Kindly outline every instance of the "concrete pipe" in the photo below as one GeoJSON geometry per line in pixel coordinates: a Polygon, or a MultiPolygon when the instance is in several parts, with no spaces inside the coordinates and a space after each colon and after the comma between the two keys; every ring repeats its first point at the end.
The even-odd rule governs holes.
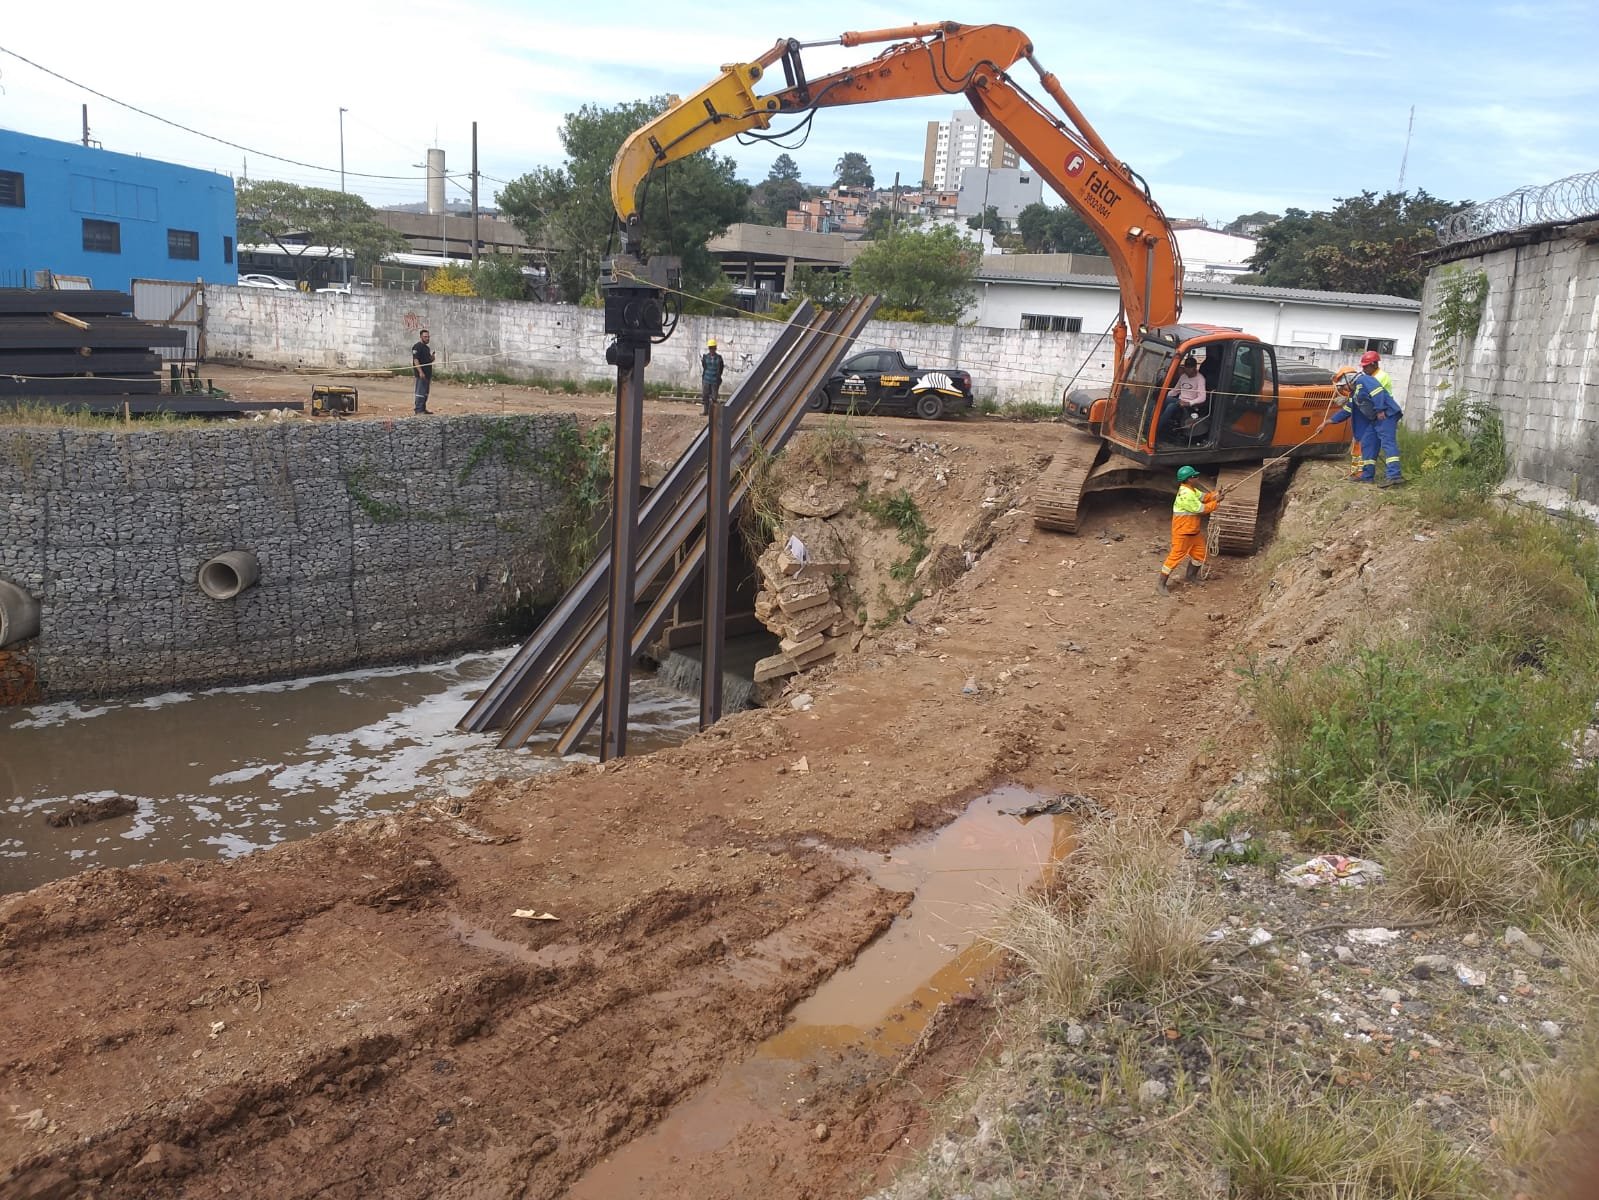
{"type": "Polygon", "coordinates": [[[0,648],[38,636],[39,630],[40,604],[28,591],[0,578],[0,648]]]}
{"type": "Polygon", "coordinates": [[[255,553],[247,551],[229,551],[211,558],[201,566],[198,578],[199,587],[206,596],[215,600],[230,600],[256,583],[259,575],[258,562],[255,553]]]}

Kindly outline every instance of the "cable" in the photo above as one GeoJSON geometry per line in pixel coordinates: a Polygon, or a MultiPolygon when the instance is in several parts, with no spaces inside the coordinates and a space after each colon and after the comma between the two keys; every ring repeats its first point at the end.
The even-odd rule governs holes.
{"type": "Polygon", "coordinates": [[[0,51],[50,76],[99,98],[174,128],[255,156],[303,168],[334,174],[344,174],[356,178],[398,180],[414,180],[419,177],[412,175],[385,175],[351,171],[342,172],[336,167],[327,167],[288,158],[249,147],[184,125],[97,90],[48,68],[7,47],[0,46],[0,51]]]}

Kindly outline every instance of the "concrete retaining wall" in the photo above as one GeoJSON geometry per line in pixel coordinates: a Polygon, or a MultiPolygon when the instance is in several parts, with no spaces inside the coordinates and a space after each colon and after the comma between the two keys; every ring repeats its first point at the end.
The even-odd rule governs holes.
{"type": "Polygon", "coordinates": [[[103,693],[284,676],[378,661],[415,658],[487,641],[497,613],[517,595],[549,589],[539,539],[548,490],[523,464],[493,450],[513,428],[533,454],[553,444],[570,418],[443,417],[431,421],[252,424],[202,429],[101,432],[77,428],[0,430],[0,574],[42,600],[39,637],[20,646],[47,694],[103,693]],[[206,599],[195,582],[202,562],[227,550],[251,550],[259,561],[260,581],[231,601],[206,599]]]}
{"type": "MultiPolygon", "coordinates": [[[[222,361],[257,361],[275,366],[409,370],[410,349],[420,328],[429,328],[440,371],[496,373],[532,380],[612,380],[615,371],[605,365],[601,312],[581,307],[472,299],[390,291],[369,291],[350,295],[305,295],[265,289],[207,286],[205,323],[208,354],[222,361]]],[[[1107,384],[1113,374],[1112,342],[1095,334],[1067,334],[984,327],[871,322],[859,344],[895,347],[920,366],[960,366],[972,371],[976,396],[1006,404],[1033,402],[1058,404],[1067,386],[1094,388],[1107,384]]],[[[770,321],[684,316],[671,340],[653,350],[649,380],[698,391],[698,360],[707,337],[716,336],[733,384],[759,360],[780,326],[770,321]]],[[[1344,365],[1354,356],[1284,349],[1284,361],[1313,361],[1329,366],[1344,365]]],[[[1385,361],[1402,392],[1409,375],[1408,359],[1385,361]]]]}
{"type": "Polygon", "coordinates": [[[1557,228],[1500,238],[1517,243],[1463,256],[1430,272],[1424,292],[1422,326],[1417,345],[1427,349],[1416,411],[1430,416],[1441,398],[1457,388],[1493,400],[1502,414],[1514,478],[1588,503],[1599,501],[1599,221],[1584,226],[1557,228]],[[1445,272],[1458,268],[1468,273],[1485,272],[1490,285],[1478,333],[1461,349],[1458,372],[1447,374],[1431,355],[1433,320],[1445,272]]]}

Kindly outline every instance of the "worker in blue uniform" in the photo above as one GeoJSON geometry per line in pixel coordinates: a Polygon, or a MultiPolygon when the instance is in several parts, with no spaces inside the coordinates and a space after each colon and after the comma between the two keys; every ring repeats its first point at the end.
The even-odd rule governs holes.
{"type": "Polygon", "coordinates": [[[1403,413],[1393,396],[1376,377],[1362,370],[1347,382],[1348,401],[1346,407],[1347,419],[1342,412],[1332,418],[1333,422],[1360,417],[1367,425],[1362,438],[1363,447],[1361,481],[1368,482],[1375,480],[1378,456],[1383,459],[1384,473],[1378,482],[1381,487],[1400,485],[1404,483],[1397,437],[1397,427],[1403,413]]]}
{"type": "Polygon", "coordinates": [[[1361,481],[1372,481],[1375,471],[1375,445],[1368,447],[1367,443],[1372,430],[1372,423],[1361,409],[1355,406],[1352,395],[1344,396],[1348,386],[1340,383],[1339,394],[1344,397],[1340,408],[1328,418],[1328,424],[1339,424],[1348,421],[1351,425],[1351,443],[1353,451],[1351,477],[1361,481]]]}

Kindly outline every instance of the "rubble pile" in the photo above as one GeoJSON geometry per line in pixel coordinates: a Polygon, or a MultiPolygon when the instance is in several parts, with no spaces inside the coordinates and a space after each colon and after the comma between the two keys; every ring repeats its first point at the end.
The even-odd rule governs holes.
{"type": "Polygon", "coordinates": [[[781,639],[779,653],[760,660],[753,671],[756,685],[815,666],[851,646],[860,629],[852,614],[847,613],[849,558],[838,532],[818,517],[802,517],[789,520],[757,562],[763,585],[755,601],[756,617],[781,639]]]}

